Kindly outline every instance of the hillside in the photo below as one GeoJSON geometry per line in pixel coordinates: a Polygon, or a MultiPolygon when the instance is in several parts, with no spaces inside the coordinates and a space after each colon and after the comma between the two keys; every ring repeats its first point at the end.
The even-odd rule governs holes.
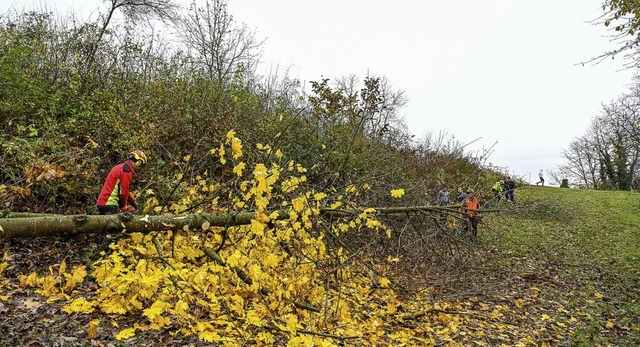
{"type": "MultiPolygon", "coordinates": [[[[156,250],[151,239],[133,235],[121,238],[109,248],[123,257],[120,262],[105,262],[104,237],[100,235],[28,240],[4,240],[2,244],[3,261],[0,265],[0,328],[4,333],[0,338],[0,346],[74,345],[91,346],[145,344],[149,346],[186,345],[212,341],[212,345],[373,345],[382,343],[394,345],[517,345],[634,346],[640,344],[640,283],[638,215],[634,213],[640,205],[640,196],[634,192],[609,192],[541,187],[525,187],[517,190],[515,205],[506,202],[492,203],[492,207],[503,209],[503,213],[487,216],[480,238],[459,250],[463,256],[424,270],[424,276],[401,270],[412,267],[401,259],[391,261],[392,267],[373,261],[370,266],[343,265],[353,277],[338,291],[348,305],[339,316],[343,321],[326,330],[317,330],[331,314],[323,309],[318,313],[298,307],[282,316],[259,315],[260,301],[271,302],[272,314],[282,309],[276,299],[251,292],[253,286],[217,287],[221,294],[219,311],[209,311],[215,329],[204,335],[204,323],[186,319],[179,307],[190,308],[191,317],[203,308],[189,301],[190,288],[184,283],[203,283],[185,281],[174,287],[167,280],[150,301],[139,300],[146,307],[122,313],[87,303],[101,301],[99,291],[109,287],[99,269],[108,265],[147,269],[148,277],[140,276],[136,283],[153,283],[153,263],[162,264],[157,257],[142,257],[134,252],[153,255],[156,250]],[[378,285],[369,283],[363,274],[370,270],[384,276],[378,285]],[[184,301],[168,295],[177,289],[184,301]],[[392,284],[413,282],[412,288],[392,284]],[[158,318],[165,318],[169,323],[162,325],[158,318]],[[160,308],[158,302],[165,302],[168,307],[160,308]],[[77,270],[85,266],[86,273],[77,270]]],[[[286,263],[282,263],[279,274],[286,276],[286,263]]],[[[230,275],[218,268],[220,279],[230,275]]],[[[184,246],[176,241],[176,255],[184,246]]],[[[168,255],[165,261],[178,266],[168,255]]],[[[140,275],[131,271],[127,276],[140,275]]]]}
{"type": "Polygon", "coordinates": [[[488,275],[494,268],[495,286],[489,281],[484,283],[489,288],[486,293],[498,298],[502,295],[516,302],[514,323],[522,327],[530,327],[531,333],[539,339],[550,338],[550,344],[634,346],[640,344],[640,249],[640,217],[636,212],[640,204],[640,195],[636,192],[620,192],[534,187],[518,190],[518,212],[493,221],[485,242],[495,250],[495,254],[483,268],[488,275]]]}

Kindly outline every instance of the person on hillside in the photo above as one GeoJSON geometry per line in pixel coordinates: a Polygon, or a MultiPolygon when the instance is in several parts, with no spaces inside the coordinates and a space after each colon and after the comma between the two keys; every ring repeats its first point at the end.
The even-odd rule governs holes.
{"type": "Polygon", "coordinates": [[[502,194],[504,190],[504,188],[503,181],[499,180],[498,181],[494,183],[491,189],[495,199],[500,202],[502,194]]]}
{"type": "Polygon", "coordinates": [[[461,203],[461,211],[465,214],[467,218],[467,222],[465,226],[465,231],[468,232],[470,228],[472,231],[472,236],[475,238],[477,235],[478,224],[481,219],[481,217],[478,210],[480,209],[480,202],[476,197],[474,193],[473,189],[469,188],[467,192],[465,199],[461,203]]]}
{"type": "MultiPolygon", "coordinates": [[[[436,203],[441,206],[445,206],[451,204],[450,200],[448,188],[445,186],[443,186],[438,193],[436,199],[436,203]]],[[[439,215],[439,221],[443,224],[447,222],[448,216],[447,212],[443,211],[441,211],[439,215]]]]}
{"type": "Polygon", "coordinates": [[[139,213],[139,207],[136,201],[130,193],[130,189],[136,170],[147,164],[147,156],[140,150],[133,150],[128,156],[126,161],[113,167],[108,174],[105,181],[96,203],[98,211],[101,215],[105,215],[114,214],[122,212],[139,213]]]}
{"type": "Polygon", "coordinates": [[[456,201],[459,203],[463,201],[466,197],[466,193],[464,191],[461,187],[458,187],[457,190],[457,196],[456,201]]]}
{"type": "Polygon", "coordinates": [[[437,195],[436,201],[438,205],[448,205],[450,204],[450,200],[448,188],[445,186],[440,189],[440,190],[437,195]]]}
{"type": "Polygon", "coordinates": [[[515,181],[509,176],[507,176],[504,180],[504,188],[506,200],[509,201],[514,202],[515,197],[514,193],[515,187],[515,181]]]}
{"type": "Polygon", "coordinates": [[[543,175],[543,171],[542,168],[539,172],[539,177],[540,181],[535,184],[537,185],[541,183],[543,187],[544,186],[544,182],[545,182],[543,175]]]}

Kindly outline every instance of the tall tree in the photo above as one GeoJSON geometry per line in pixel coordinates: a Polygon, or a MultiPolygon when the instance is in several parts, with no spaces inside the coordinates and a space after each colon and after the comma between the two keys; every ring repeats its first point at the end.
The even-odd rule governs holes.
{"type": "Polygon", "coordinates": [[[559,171],[568,179],[580,186],[591,188],[598,188],[601,183],[598,172],[598,157],[590,140],[587,136],[583,136],[571,141],[569,148],[562,152],[562,158],[566,160],[566,163],[560,166],[559,171]]]}
{"type": "Polygon", "coordinates": [[[200,7],[194,0],[189,8],[188,15],[181,19],[178,29],[187,47],[195,57],[195,62],[198,67],[204,70],[205,75],[210,79],[216,81],[221,85],[226,85],[239,73],[252,72],[259,61],[264,40],[257,39],[257,33],[245,24],[237,25],[233,17],[228,11],[228,0],[206,0],[204,7],[200,7]]]}
{"type": "Polygon", "coordinates": [[[93,49],[89,57],[89,65],[94,61],[97,49],[100,45],[116,11],[120,10],[127,20],[137,21],[145,19],[159,19],[163,21],[167,21],[175,18],[180,7],[171,0],[102,0],[110,5],[106,14],[102,19],[102,24],[93,43],[93,49]]]}

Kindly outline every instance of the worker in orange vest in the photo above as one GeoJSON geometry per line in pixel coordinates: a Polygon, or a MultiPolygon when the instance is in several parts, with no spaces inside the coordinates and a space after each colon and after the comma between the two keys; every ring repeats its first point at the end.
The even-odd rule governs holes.
{"type": "Polygon", "coordinates": [[[481,217],[478,211],[480,208],[480,202],[476,197],[474,193],[473,189],[469,188],[466,193],[467,193],[466,197],[461,203],[461,207],[462,211],[466,214],[467,218],[467,223],[465,227],[465,231],[468,231],[471,226],[473,238],[477,236],[478,225],[481,219],[481,217]]]}

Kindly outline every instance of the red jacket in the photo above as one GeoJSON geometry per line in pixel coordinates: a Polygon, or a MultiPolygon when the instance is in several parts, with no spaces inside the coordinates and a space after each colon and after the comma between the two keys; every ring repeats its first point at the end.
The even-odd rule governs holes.
{"type": "Polygon", "coordinates": [[[135,200],[130,193],[130,186],[135,172],[133,163],[129,160],[112,168],[105,181],[102,189],[98,197],[97,206],[117,205],[122,210],[126,210],[129,202],[134,203],[135,205],[135,200]]]}

